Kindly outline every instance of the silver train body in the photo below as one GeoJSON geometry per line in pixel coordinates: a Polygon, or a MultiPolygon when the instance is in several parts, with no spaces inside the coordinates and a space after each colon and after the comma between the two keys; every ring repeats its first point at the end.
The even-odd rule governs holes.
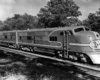
{"type": "Polygon", "coordinates": [[[75,26],[71,27],[57,28],[36,29],[28,30],[22,30],[8,31],[4,31],[0,32],[0,45],[3,46],[15,48],[25,50],[33,51],[45,52],[47,54],[52,54],[52,53],[57,56],[55,57],[63,58],[67,58],[68,60],[75,61],[88,62],[86,63],[100,64],[100,35],[96,32],[92,31],[87,28],[83,26],[75,26]]]}

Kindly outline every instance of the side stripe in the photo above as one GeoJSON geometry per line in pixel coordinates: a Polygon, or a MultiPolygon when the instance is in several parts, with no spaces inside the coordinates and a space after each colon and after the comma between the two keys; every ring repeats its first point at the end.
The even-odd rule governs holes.
{"type": "Polygon", "coordinates": [[[56,48],[54,47],[59,48],[63,45],[61,43],[61,46],[55,46],[42,44],[33,44],[35,43],[31,44],[33,43],[28,43],[18,42],[19,44],[23,44],[26,45],[24,44],[29,45],[36,46],[40,46],[44,47],[42,46],[49,47],[53,47],[56,48]]]}
{"type": "Polygon", "coordinates": [[[86,46],[84,47],[88,46],[86,47],[90,46],[90,44],[86,44],[74,43],[69,43],[69,45],[74,46],[86,46]]]}

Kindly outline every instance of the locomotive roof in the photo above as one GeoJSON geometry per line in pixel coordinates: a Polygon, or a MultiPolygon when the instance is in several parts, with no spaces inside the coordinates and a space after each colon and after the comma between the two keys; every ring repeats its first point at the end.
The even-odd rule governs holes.
{"type": "Polygon", "coordinates": [[[86,27],[84,26],[73,26],[69,27],[65,26],[67,27],[63,27],[51,28],[47,28],[35,29],[23,30],[18,30],[6,31],[0,31],[3,32],[18,32],[31,31],[48,31],[61,30],[70,30],[82,27],[86,27]]]}

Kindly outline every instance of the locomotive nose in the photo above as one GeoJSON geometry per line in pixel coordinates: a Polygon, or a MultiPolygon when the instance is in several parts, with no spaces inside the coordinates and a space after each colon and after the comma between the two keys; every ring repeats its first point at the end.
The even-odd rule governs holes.
{"type": "Polygon", "coordinates": [[[96,38],[95,39],[95,34],[91,31],[87,31],[89,32],[81,32],[75,35],[76,38],[79,43],[83,43],[87,44],[90,43],[91,40],[95,40],[96,38]]]}
{"type": "Polygon", "coordinates": [[[96,32],[92,32],[94,33],[94,37],[89,36],[89,38],[91,42],[90,43],[90,47],[93,49],[100,49],[100,35],[96,32]]]}
{"type": "MultiPolygon", "coordinates": [[[[100,49],[100,36],[97,32],[91,31],[87,31],[89,32],[82,32],[75,35],[78,43],[83,44],[84,44],[85,47],[90,47],[92,49],[100,49]]],[[[82,45],[82,47],[83,47],[83,46],[82,45]]]]}

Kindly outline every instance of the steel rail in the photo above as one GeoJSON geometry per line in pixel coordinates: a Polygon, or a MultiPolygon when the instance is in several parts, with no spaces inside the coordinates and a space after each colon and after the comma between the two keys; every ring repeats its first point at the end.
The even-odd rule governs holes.
{"type": "Polygon", "coordinates": [[[32,58],[36,57],[36,58],[40,57],[43,58],[50,59],[64,63],[65,63],[76,66],[80,69],[84,71],[86,73],[90,75],[92,75],[96,77],[99,77],[100,79],[100,67],[90,66],[92,65],[83,64],[75,62],[73,62],[66,60],[60,59],[53,57],[42,55],[34,53],[28,52],[23,51],[9,48],[5,47],[1,47],[0,45],[0,50],[2,50],[6,52],[9,52],[22,55],[32,58]]]}

